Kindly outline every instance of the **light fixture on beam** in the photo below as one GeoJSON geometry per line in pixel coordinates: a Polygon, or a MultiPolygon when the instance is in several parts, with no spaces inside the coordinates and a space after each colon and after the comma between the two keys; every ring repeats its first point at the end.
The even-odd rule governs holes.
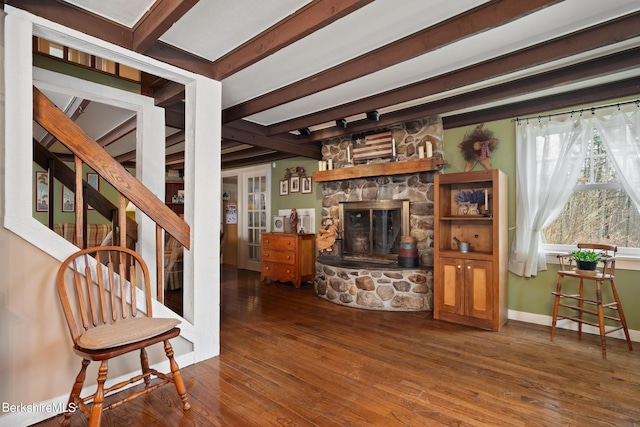
{"type": "Polygon", "coordinates": [[[303,128],[298,130],[299,134],[303,136],[307,136],[311,135],[311,132],[309,128],[303,128]]]}
{"type": "Polygon", "coordinates": [[[342,118],[341,119],[337,119],[335,122],[337,127],[342,129],[346,129],[347,127],[347,123],[346,119],[342,118]]]}
{"type": "Polygon", "coordinates": [[[374,121],[379,121],[380,117],[380,115],[378,111],[374,110],[374,111],[367,112],[366,115],[367,119],[374,121]]]}

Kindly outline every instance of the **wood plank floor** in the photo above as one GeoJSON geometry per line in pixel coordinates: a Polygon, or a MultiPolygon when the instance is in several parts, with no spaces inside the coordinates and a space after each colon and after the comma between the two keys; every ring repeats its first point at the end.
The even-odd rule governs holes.
{"type": "MultiPolygon", "coordinates": [[[[215,358],[183,369],[192,409],[183,413],[172,385],[167,385],[150,395],[105,412],[102,426],[520,426],[640,426],[640,347],[631,353],[622,340],[608,339],[607,360],[602,360],[598,337],[587,335],[580,341],[575,332],[559,330],[554,343],[549,340],[550,328],[510,320],[499,334],[432,320],[429,313],[398,313],[367,311],[338,306],[315,297],[311,284],[298,289],[282,283],[260,284],[259,274],[225,268],[223,274],[221,334],[221,355],[215,358]]],[[[88,425],[82,415],[72,416],[72,426],[88,425]]],[[[58,426],[59,417],[37,424],[41,426],[58,426]]]]}

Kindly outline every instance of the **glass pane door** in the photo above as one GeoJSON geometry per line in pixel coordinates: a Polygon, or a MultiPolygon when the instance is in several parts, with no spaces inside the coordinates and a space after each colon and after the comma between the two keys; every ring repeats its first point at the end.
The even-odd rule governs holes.
{"type": "Polygon", "coordinates": [[[267,177],[263,175],[247,176],[246,180],[247,188],[246,196],[247,216],[247,268],[258,270],[260,269],[261,255],[261,233],[267,230],[267,177]]]}

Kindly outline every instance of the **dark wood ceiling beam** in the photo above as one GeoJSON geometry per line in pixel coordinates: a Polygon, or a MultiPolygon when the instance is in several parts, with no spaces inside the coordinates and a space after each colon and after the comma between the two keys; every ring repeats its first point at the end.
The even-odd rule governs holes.
{"type": "Polygon", "coordinates": [[[567,93],[558,94],[509,104],[446,117],[443,118],[443,124],[445,128],[453,128],[471,125],[490,121],[521,117],[529,115],[538,115],[542,111],[549,111],[572,108],[578,105],[590,104],[609,101],[626,96],[640,93],[640,77],[638,77],[577,90],[567,93]]]}
{"type": "Polygon", "coordinates": [[[101,146],[105,147],[132,132],[137,129],[137,118],[138,117],[134,116],[129,119],[113,129],[109,132],[100,138],[95,141],[101,146]]]}
{"type": "Polygon", "coordinates": [[[306,144],[299,144],[263,136],[248,131],[227,126],[222,126],[222,138],[252,145],[256,147],[265,148],[276,151],[287,153],[291,155],[317,159],[323,158],[319,147],[306,144]]]}
{"type": "Polygon", "coordinates": [[[172,128],[184,130],[186,125],[185,124],[185,116],[184,112],[175,111],[165,108],[165,125],[172,128]]]}
{"type": "Polygon", "coordinates": [[[181,102],[185,97],[185,89],[184,85],[174,82],[170,82],[154,91],[153,94],[155,101],[155,106],[167,107],[175,104],[181,102]]]}
{"type": "Polygon", "coordinates": [[[172,146],[176,145],[185,141],[185,132],[186,131],[182,130],[180,131],[175,133],[167,137],[166,140],[165,147],[168,148],[172,146]]]}
{"type": "Polygon", "coordinates": [[[196,4],[199,0],[159,0],[155,5],[152,10],[137,23],[133,33],[133,50],[137,52],[143,52],[150,47],[176,22],[196,4]]]}
{"type": "Polygon", "coordinates": [[[269,155],[275,153],[273,150],[256,148],[253,148],[225,154],[223,157],[225,162],[233,162],[237,161],[244,160],[254,157],[259,157],[269,155]]]}
{"type": "Polygon", "coordinates": [[[640,36],[640,13],[635,13],[627,16],[604,23],[597,26],[561,37],[503,56],[410,85],[319,112],[269,126],[268,136],[274,135],[322,123],[330,122],[338,118],[352,116],[360,113],[398,104],[448,91],[553,61],[640,36]]]}
{"type": "Polygon", "coordinates": [[[228,162],[223,159],[221,166],[222,169],[230,169],[249,166],[253,165],[269,163],[276,161],[287,159],[297,156],[295,154],[280,152],[275,152],[271,154],[258,157],[250,157],[245,159],[228,162]]]}
{"type": "Polygon", "coordinates": [[[372,2],[374,0],[314,0],[309,4],[276,24],[242,45],[212,63],[216,80],[222,80],[255,63],[291,44],[372,2]]]}
{"type": "Polygon", "coordinates": [[[454,42],[505,24],[539,9],[556,3],[561,0],[533,0],[517,2],[509,0],[497,0],[485,4],[431,27],[331,68],[277,90],[229,108],[223,111],[223,123],[234,121],[350,81],[389,67],[437,49],[454,42]]]}
{"type": "Polygon", "coordinates": [[[181,50],[160,41],[156,41],[152,46],[145,50],[144,54],[155,59],[212,79],[215,79],[211,61],[205,59],[181,50]]]}
{"type": "Polygon", "coordinates": [[[5,3],[33,14],[65,26],[112,43],[128,49],[132,48],[133,35],[131,30],[118,24],[87,12],[60,1],[54,0],[6,0],[5,3]]]}
{"type": "MultiPolygon", "coordinates": [[[[374,122],[365,119],[350,123],[346,131],[350,134],[363,132],[432,115],[439,115],[445,112],[466,108],[470,105],[480,105],[503,100],[516,96],[538,92],[553,87],[560,87],[564,85],[636,68],[640,57],[640,47],[639,47],[560,69],[477,90],[459,95],[381,115],[380,121],[374,122]]],[[[333,127],[314,132],[312,136],[299,140],[305,142],[331,138],[345,134],[345,130],[333,127]]]]}

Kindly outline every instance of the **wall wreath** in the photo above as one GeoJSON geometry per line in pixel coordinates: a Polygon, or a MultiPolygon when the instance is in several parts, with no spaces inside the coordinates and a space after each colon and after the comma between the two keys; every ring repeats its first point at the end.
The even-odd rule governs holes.
{"type": "Polygon", "coordinates": [[[483,129],[484,124],[480,124],[470,133],[466,133],[464,139],[459,145],[459,147],[466,162],[465,172],[471,171],[475,164],[479,162],[487,169],[492,169],[491,162],[491,155],[498,144],[498,139],[494,138],[493,130],[483,129]]]}

